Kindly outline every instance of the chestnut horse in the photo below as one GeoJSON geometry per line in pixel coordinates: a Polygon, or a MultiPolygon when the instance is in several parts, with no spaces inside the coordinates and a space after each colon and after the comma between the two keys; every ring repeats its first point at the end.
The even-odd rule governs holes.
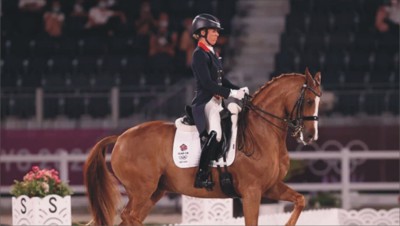
{"type": "MultiPolygon", "coordinates": [[[[292,135],[303,143],[309,143],[318,139],[318,109],[321,92],[320,84],[321,76],[319,72],[313,78],[307,68],[305,75],[292,73],[279,76],[268,82],[256,92],[246,106],[248,110],[245,114],[246,128],[242,128],[244,132],[238,138],[242,137],[242,150],[237,152],[233,164],[228,167],[233,177],[234,187],[237,193],[242,199],[244,216],[246,225],[258,225],[259,208],[262,197],[293,202],[295,207],[286,225],[295,225],[301,212],[305,205],[305,200],[303,196],[286,185],[283,180],[289,169],[289,158],[286,145],[286,140],[288,128],[292,127],[294,131],[292,135]]],[[[124,187],[129,200],[121,214],[121,225],[141,225],[152,208],[163,196],[166,191],[202,198],[229,198],[221,190],[218,182],[211,192],[205,189],[197,189],[193,187],[196,168],[179,168],[173,163],[172,150],[176,126],[171,122],[153,121],[141,124],[129,129],[120,135],[107,137],[98,142],[90,152],[85,164],[84,171],[85,182],[94,224],[99,225],[113,225],[120,194],[114,175],[107,169],[105,158],[106,146],[115,143],[111,158],[111,166],[115,176],[124,187]]],[[[216,169],[212,169],[213,178],[218,178],[218,173],[216,169]]]]}

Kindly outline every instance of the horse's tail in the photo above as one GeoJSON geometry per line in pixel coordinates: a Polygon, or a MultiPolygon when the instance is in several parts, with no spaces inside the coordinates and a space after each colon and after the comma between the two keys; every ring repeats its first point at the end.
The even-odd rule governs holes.
{"type": "Polygon", "coordinates": [[[95,225],[113,225],[114,216],[116,215],[116,207],[119,201],[120,195],[115,178],[108,170],[105,159],[107,145],[114,144],[119,136],[110,136],[102,139],[92,148],[85,163],[84,170],[84,181],[91,211],[95,225]]]}

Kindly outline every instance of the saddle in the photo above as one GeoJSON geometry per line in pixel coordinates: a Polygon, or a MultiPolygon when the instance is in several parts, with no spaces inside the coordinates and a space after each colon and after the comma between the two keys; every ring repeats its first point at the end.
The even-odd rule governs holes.
{"type": "MultiPolygon", "coordinates": [[[[232,124],[231,117],[230,119],[231,114],[228,109],[224,108],[220,113],[221,123],[222,134],[222,138],[220,143],[220,147],[218,147],[216,153],[215,152],[213,156],[211,156],[213,160],[217,160],[221,158],[222,157],[226,156],[226,154],[229,150],[230,140],[231,142],[232,131],[231,133],[232,124]]],[[[186,105],[185,108],[185,115],[183,116],[182,123],[189,126],[194,126],[195,124],[193,117],[192,110],[191,106],[186,105]]]]}
{"type": "MultiPolygon", "coordinates": [[[[228,109],[224,108],[220,113],[221,121],[222,134],[222,138],[220,143],[220,147],[218,147],[216,152],[210,157],[214,160],[218,160],[222,157],[225,163],[226,163],[226,156],[230,148],[230,142],[232,137],[232,133],[231,129],[232,127],[231,114],[228,109]]],[[[235,200],[239,198],[239,196],[236,192],[233,185],[233,179],[232,175],[228,171],[226,164],[225,165],[222,167],[218,166],[219,178],[221,189],[226,195],[235,199],[235,200]]],[[[192,112],[192,107],[185,105],[185,116],[183,116],[182,123],[189,126],[193,126],[195,125],[192,112]]]]}

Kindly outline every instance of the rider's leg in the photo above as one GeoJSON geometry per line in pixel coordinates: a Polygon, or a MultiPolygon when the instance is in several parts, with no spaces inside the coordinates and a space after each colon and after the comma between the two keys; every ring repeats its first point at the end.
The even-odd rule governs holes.
{"type": "Polygon", "coordinates": [[[213,98],[213,99],[208,102],[205,107],[205,112],[208,122],[207,126],[209,131],[208,138],[206,142],[202,147],[202,151],[200,159],[199,167],[197,172],[194,186],[197,188],[204,188],[211,189],[213,185],[213,181],[209,180],[209,176],[210,172],[209,167],[211,159],[211,156],[215,149],[221,139],[221,134],[222,134],[220,122],[221,121],[219,113],[222,109],[221,102],[213,98]]]}
{"type": "Polygon", "coordinates": [[[216,133],[215,131],[211,131],[209,135],[208,140],[203,146],[199,164],[198,170],[196,175],[194,187],[198,188],[202,188],[204,187],[208,189],[211,189],[214,184],[211,180],[209,180],[210,169],[209,167],[211,159],[212,152],[214,151],[218,143],[216,139],[216,133]]]}
{"type": "Polygon", "coordinates": [[[208,121],[208,130],[209,132],[214,131],[216,132],[216,138],[219,143],[221,140],[222,134],[221,123],[220,112],[223,110],[221,101],[214,98],[213,98],[206,104],[205,109],[205,114],[208,121]]]}

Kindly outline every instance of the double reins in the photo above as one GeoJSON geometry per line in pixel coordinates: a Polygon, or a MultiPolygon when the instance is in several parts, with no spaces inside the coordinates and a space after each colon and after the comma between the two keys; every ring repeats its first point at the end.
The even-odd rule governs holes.
{"type": "Polygon", "coordinates": [[[294,131],[290,134],[294,137],[302,130],[303,126],[303,121],[317,121],[319,120],[318,116],[303,116],[303,112],[305,93],[306,90],[310,90],[312,93],[318,97],[321,97],[321,94],[317,93],[313,88],[304,83],[301,89],[299,97],[296,102],[290,114],[287,118],[283,118],[270,113],[259,107],[253,104],[250,100],[252,97],[248,94],[244,100],[244,107],[254,111],[257,115],[270,124],[280,129],[285,130],[285,128],[275,124],[269,119],[264,116],[266,115],[279,120],[287,124],[288,127],[294,131]]]}

